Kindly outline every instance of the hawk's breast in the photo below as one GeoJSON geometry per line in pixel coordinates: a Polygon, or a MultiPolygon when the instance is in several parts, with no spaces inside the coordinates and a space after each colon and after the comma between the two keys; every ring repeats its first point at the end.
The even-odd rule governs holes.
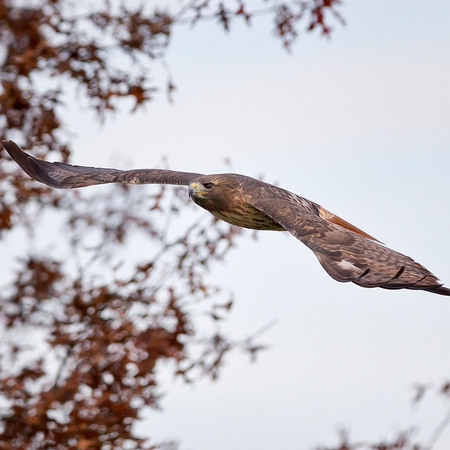
{"type": "Polygon", "coordinates": [[[210,211],[215,217],[233,225],[256,230],[271,230],[282,231],[286,229],[280,225],[280,224],[262,212],[252,206],[247,204],[241,209],[236,209],[232,211],[228,211],[212,210],[210,211]]]}

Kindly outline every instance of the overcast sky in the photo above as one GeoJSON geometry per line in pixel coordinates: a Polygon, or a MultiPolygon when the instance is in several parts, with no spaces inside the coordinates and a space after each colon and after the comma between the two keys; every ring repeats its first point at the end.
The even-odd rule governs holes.
{"type": "MultiPolygon", "coordinates": [[[[273,37],[267,18],[257,18],[250,29],[237,23],[227,35],[212,23],[176,29],[167,58],[177,88],[174,104],[167,103],[163,94],[142,113],[116,116],[101,127],[80,113],[65,118],[76,133],[73,163],[106,166],[116,159],[132,167],[153,167],[166,155],[173,169],[209,173],[225,171],[224,158],[230,158],[235,172],[264,178],[315,201],[399,251],[416,258],[450,286],[450,81],[450,3],[445,1],[393,0],[348,0],[342,10],[348,26],[336,26],[330,40],[303,33],[289,55],[273,37]]],[[[211,280],[235,292],[236,303],[226,327],[237,338],[275,319],[276,323],[261,339],[270,346],[253,365],[242,354],[230,355],[218,383],[205,381],[192,387],[170,379],[165,381],[164,412],[151,411],[140,430],[148,430],[155,439],[179,439],[183,449],[201,450],[262,449],[298,450],[337,442],[336,428],[347,426],[355,440],[388,437],[409,425],[420,425],[419,435],[425,442],[447,409],[433,395],[419,407],[411,408],[413,382],[439,383],[450,377],[450,299],[424,292],[371,290],[331,280],[310,251],[294,238],[284,233],[261,232],[256,242],[248,235],[223,263],[214,265],[211,280]]],[[[446,431],[436,449],[450,449],[450,430],[446,431]]]]}

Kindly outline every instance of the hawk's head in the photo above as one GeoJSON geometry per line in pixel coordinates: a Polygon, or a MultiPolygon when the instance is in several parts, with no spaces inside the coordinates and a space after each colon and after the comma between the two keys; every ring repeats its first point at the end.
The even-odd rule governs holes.
{"type": "Polygon", "coordinates": [[[242,198],[241,184],[237,176],[233,174],[223,174],[219,175],[211,175],[201,176],[189,184],[189,197],[198,205],[210,211],[227,211],[236,207],[239,198],[242,198]]]}
{"type": "Polygon", "coordinates": [[[252,196],[254,188],[259,188],[259,181],[235,174],[222,174],[220,175],[212,175],[202,176],[192,181],[189,186],[189,196],[195,203],[212,213],[217,218],[225,221],[233,225],[253,229],[285,230],[282,226],[264,213],[251,205],[248,201],[252,196]]]}

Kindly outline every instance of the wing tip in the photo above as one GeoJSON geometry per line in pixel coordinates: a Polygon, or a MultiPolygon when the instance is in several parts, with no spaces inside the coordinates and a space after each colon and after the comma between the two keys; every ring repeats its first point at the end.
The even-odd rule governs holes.
{"type": "Polygon", "coordinates": [[[18,163],[20,165],[21,162],[24,161],[24,157],[28,156],[14,141],[10,140],[2,140],[2,144],[5,149],[12,159],[18,163]]]}
{"type": "Polygon", "coordinates": [[[450,296],[450,288],[448,288],[442,285],[439,285],[430,289],[429,288],[429,292],[438,294],[446,296],[450,296]]]}
{"type": "Polygon", "coordinates": [[[25,173],[33,179],[53,188],[61,188],[61,185],[57,181],[50,177],[44,167],[41,166],[44,164],[51,164],[44,161],[40,161],[25,152],[12,140],[2,140],[2,144],[10,156],[22,169],[25,173]]]}
{"type": "Polygon", "coordinates": [[[9,155],[14,159],[14,153],[13,148],[12,150],[13,145],[18,145],[13,142],[14,141],[8,140],[3,140],[1,141],[3,146],[9,155]]]}

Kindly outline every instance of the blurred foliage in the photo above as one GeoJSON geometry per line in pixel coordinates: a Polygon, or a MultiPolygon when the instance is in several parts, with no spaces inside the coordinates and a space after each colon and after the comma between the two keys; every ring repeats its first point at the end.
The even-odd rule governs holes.
{"type": "MultiPolygon", "coordinates": [[[[24,246],[9,273],[10,282],[0,291],[0,312],[2,335],[0,350],[1,406],[0,447],[17,449],[44,448],[69,449],[175,448],[176,444],[154,443],[133,434],[133,426],[143,407],[159,408],[158,372],[163,361],[188,383],[202,376],[217,377],[227,353],[237,346],[253,358],[261,348],[251,336],[237,342],[220,332],[220,324],[232,308],[232,296],[206,281],[210,264],[224,257],[240,233],[238,229],[212,219],[187,225],[184,232],[171,230],[170,222],[186,218],[178,214],[187,201],[184,190],[176,189],[116,186],[80,193],[51,190],[28,179],[2,152],[0,158],[0,238],[5,242],[24,236],[24,246]],[[50,250],[41,240],[51,234],[50,250]]],[[[327,11],[340,20],[336,9],[340,1],[311,0],[297,3],[264,1],[260,10],[250,11],[244,1],[222,2],[199,0],[178,3],[178,9],[146,7],[144,2],[101,0],[96,2],[57,0],[0,0],[0,138],[14,139],[41,159],[51,150],[56,160],[70,160],[69,129],[63,119],[64,105],[70,90],[102,120],[106,114],[121,110],[121,99],[133,99],[132,113],[151,101],[158,86],[153,85],[152,68],[165,56],[176,26],[212,20],[228,32],[236,19],[250,24],[255,14],[273,14],[274,32],[289,49],[303,21],[308,29],[328,34],[327,11]]],[[[166,89],[171,95],[176,87],[168,78],[166,89]]]]}
{"type": "MultiPolygon", "coordinates": [[[[343,21],[338,11],[340,0],[309,0],[297,2],[261,1],[261,8],[254,11],[249,10],[244,1],[222,1],[194,0],[178,3],[178,9],[146,7],[144,2],[101,0],[95,2],[58,0],[39,0],[24,3],[19,0],[0,0],[0,131],[0,139],[15,139],[24,149],[30,149],[40,157],[45,157],[48,151],[56,152],[55,159],[67,162],[70,154],[70,145],[66,137],[69,130],[63,119],[65,97],[69,88],[77,91],[101,120],[107,113],[119,110],[121,99],[131,99],[134,104],[132,111],[137,110],[151,101],[157,88],[152,78],[154,65],[164,58],[176,27],[185,24],[195,25],[202,21],[213,20],[226,31],[231,30],[233,21],[242,20],[250,24],[254,17],[263,14],[271,14],[274,19],[274,33],[287,49],[298,36],[298,28],[303,25],[307,31],[319,30],[325,36],[331,32],[330,20],[343,21]]],[[[43,194],[41,201],[48,205],[57,203],[60,194],[27,180],[1,157],[0,162],[0,182],[7,180],[8,196],[0,198],[0,233],[14,226],[22,204],[32,197],[43,194]]],[[[166,87],[170,97],[176,87],[169,77],[166,87]]]]}
{"type": "Polygon", "coordinates": [[[443,448],[442,436],[448,429],[450,425],[450,382],[446,381],[437,385],[430,383],[426,384],[420,383],[416,383],[413,387],[413,392],[412,405],[414,406],[424,401],[425,397],[434,394],[434,399],[439,398],[443,403],[445,412],[441,420],[432,431],[428,439],[424,442],[418,438],[419,426],[411,426],[405,429],[392,433],[392,438],[382,438],[375,441],[363,440],[355,440],[351,438],[348,429],[343,429],[339,430],[339,437],[337,445],[316,447],[316,450],[431,450],[435,448],[443,448]]]}
{"type": "Polygon", "coordinates": [[[1,354],[1,393],[8,406],[2,413],[1,448],[22,448],[152,448],[132,434],[132,426],[143,406],[158,408],[157,362],[170,360],[174,373],[191,383],[203,375],[215,378],[227,352],[237,346],[253,354],[259,348],[250,338],[242,342],[234,342],[222,334],[217,324],[225,318],[232,305],[232,298],[218,294],[219,289],[205,282],[205,274],[212,261],[221,259],[233,244],[240,230],[214,222],[196,222],[173,239],[166,222],[187,201],[178,194],[164,205],[164,187],[157,194],[119,187],[111,191],[127,208],[116,209],[107,200],[108,194],[102,192],[86,198],[69,193],[60,203],[73,203],[73,214],[64,214],[58,227],[64,231],[59,238],[70,246],[65,259],[42,253],[23,257],[10,286],[0,294],[0,316],[4,325],[1,354]],[[152,251],[152,255],[134,255],[123,248],[137,238],[141,247],[152,251]],[[24,331],[30,337],[43,335],[40,344],[23,338],[24,331]]]}
{"type": "MultiPolygon", "coordinates": [[[[6,242],[10,234],[21,232],[29,243],[15,263],[10,282],[0,290],[0,317],[3,337],[0,346],[0,376],[1,386],[0,447],[7,449],[68,449],[177,448],[175,443],[155,443],[134,434],[132,429],[143,407],[159,408],[158,372],[163,361],[188,383],[202,376],[217,377],[225,357],[236,346],[254,357],[262,347],[251,336],[239,342],[223,334],[220,327],[233,305],[232,295],[209,283],[207,273],[212,263],[225,257],[241,232],[237,228],[212,220],[192,223],[176,234],[169,225],[172,221],[186,219],[179,215],[187,200],[183,189],[113,187],[96,189],[88,194],[55,191],[29,180],[2,152],[0,156],[0,238],[6,242]],[[51,251],[38,240],[51,222],[51,251]]],[[[152,78],[153,65],[164,58],[177,26],[214,20],[224,31],[232,31],[234,21],[241,20],[248,24],[261,14],[272,15],[274,35],[288,51],[301,31],[317,31],[326,37],[332,31],[331,22],[343,23],[340,0],[262,1],[260,7],[252,10],[245,0],[229,1],[193,0],[178,3],[178,9],[146,7],[143,2],[100,0],[96,2],[57,0],[0,0],[0,138],[13,138],[41,159],[51,150],[57,160],[70,160],[69,129],[62,119],[68,89],[75,89],[101,121],[106,114],[120,111],[123,99],[132,99],[132,113],[152,100],[157,89],[152,78]]],[[[414,441],[413,431],[400,432],[392,440],[375,443],[351,443],[348,434],[342,431],[339,444],[327,450],[383,450],[432,448],[450,419],[445,417],[425,448],[414,441]]],[[[165,84],[169,97],[176,88],[170,77],[165,84]]],[[[420,401],[428,388],[421,385],[415,400],[420,401]]],[[[439,392],[448,397],[448,382],[439,392]]]]}

